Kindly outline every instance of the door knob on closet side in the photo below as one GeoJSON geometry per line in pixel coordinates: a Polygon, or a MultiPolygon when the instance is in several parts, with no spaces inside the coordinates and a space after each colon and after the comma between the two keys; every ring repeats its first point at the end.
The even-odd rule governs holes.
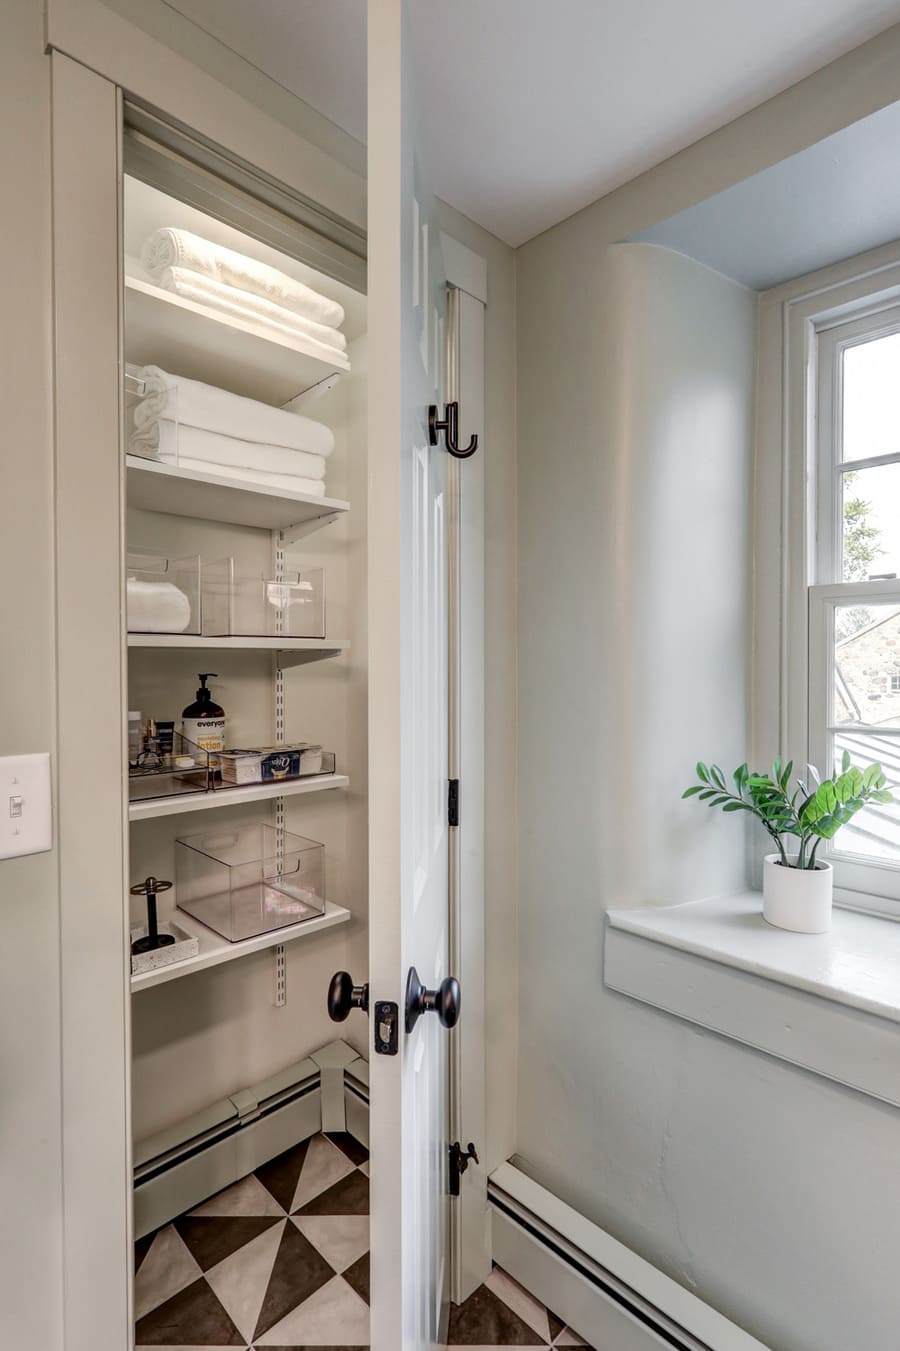
{"type": "Polygon", "coordinates": [[[407,979],[406,998],[405,1029],[408,1035],[412,1032],[420,1016],[424,1013],[431,1011],[436,1012],[443,1027],[447,1029],[453,1028],[459,1020],[461,997],[459,984],[455,977],[446,977],[436,990],[429,991],[422,984],[415,967],[411,967],[407,979]]]}
{"type": "Polygon", "coordinates": [[[360,986],[354,986],[351,975],[345,971],[338,971],[332,978],[328,989],[327,1005],[329,1016],[333,1021],[342,1022],[347,1018],[354,1007],[368,1013],[369,1007],[369,987],[367,983],[360,986]]]}

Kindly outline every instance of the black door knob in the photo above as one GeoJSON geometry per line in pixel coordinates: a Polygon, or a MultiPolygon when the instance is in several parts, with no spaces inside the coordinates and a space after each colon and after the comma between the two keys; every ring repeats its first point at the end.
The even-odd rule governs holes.
{"type": "Polygon", "coordinates": [[[459,1019],[461,995],[458,981],[453,977],[446,977],[435,991],[429,991],[422,984],[415,967],[410,967],[406,991],[406,1004],[405,1027],[408,1034],[412,1032],[420,1016],[425,1012],[432,1011],[436,1012],[443,1027],[449,1029],[455,1026],[459,1019]]]}
{"type": "Polygon", "coordinates": [[[327,1005],[329,1016],[333,1021],[340,1022],[345,1021],[354,1007],[368,1013],[369,1003],[369,985],[354,986],[351,975],[345,971],[338,971],[332,978],[328,989],[327,1005]]]}

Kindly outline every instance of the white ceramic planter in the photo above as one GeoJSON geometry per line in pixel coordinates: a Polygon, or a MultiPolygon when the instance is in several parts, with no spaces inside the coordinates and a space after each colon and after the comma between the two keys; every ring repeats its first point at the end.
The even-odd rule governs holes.
{"type": "Polygon", "coordinates": [[[800,933],[814,934],[828,932],[831,927],[833,879],[833,868],[829,863],[818,862],[814,870],[798,869],[781,865],[779,854],[772,854],[765,857],[763,883],[763,913],[766,921],[776,927],[800,933]]]}

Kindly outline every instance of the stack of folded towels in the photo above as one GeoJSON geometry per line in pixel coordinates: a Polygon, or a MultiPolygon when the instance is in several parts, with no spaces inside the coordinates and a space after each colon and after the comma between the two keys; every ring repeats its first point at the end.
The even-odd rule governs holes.
{"type": "Polygon", "coordinates": [[[351,369],[346,354],[346,338],[339,328],[345,316],[341,305],[281,271],[181,229],[165,227],[153,231],[142,247],[141,262],[158,287],[225,313],[282,337],[303,337],[305,351],[342,369],[351,369]]]}
{"type": "Polygon", "coordinates": [[[326,460],[334,448],[334,435],[328,427],[304,416],[164,371],[157,366],[129,367],[130,372],[144,383],[144,396],[134,409],[129,448],[134,453],[197,471],[263,485],[273,489],[324,496],[326,460]]]}

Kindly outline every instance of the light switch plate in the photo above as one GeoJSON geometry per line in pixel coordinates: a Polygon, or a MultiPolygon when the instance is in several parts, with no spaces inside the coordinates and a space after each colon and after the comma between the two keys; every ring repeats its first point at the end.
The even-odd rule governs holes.
{"type": "Polygon", "coordinates": [[[39,753],[17,756],[0,757],[0,859],[48,851],[52,846],[50,753],[39,753]]]}

